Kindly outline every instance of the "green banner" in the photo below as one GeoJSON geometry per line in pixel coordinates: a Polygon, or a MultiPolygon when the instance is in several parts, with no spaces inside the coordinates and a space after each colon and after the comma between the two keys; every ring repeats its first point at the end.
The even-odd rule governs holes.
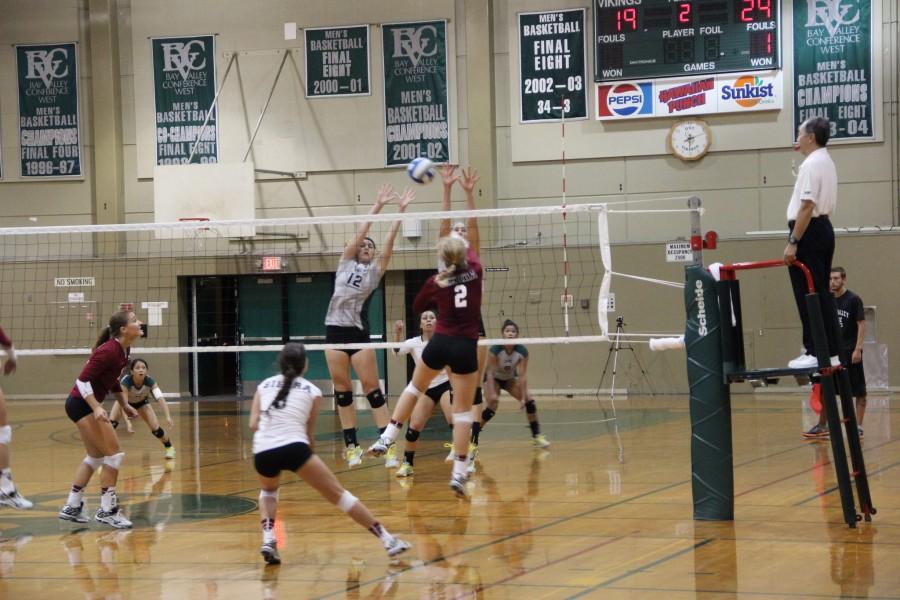
{"type": "Polygon", "coordinates": [[[564,108],[566,119],[583,119],[587,117],[585,74],[585,9],[579,9],[519,14],[520,88],[521,123],[559,120],[564,108]]]}
{"type": "Polygon", "coordinates": [[[384,55],[386,166],[402,165],[417,157],[424,156],[440,163],[449,161],[450,152],[450,131],[448,106],[446,20],[423,22],[386,24],[382,26],[384,55]]]}
{"type": "Polygon", "coordinates": [[[306,53],[306,96],[312,98],[316,97],[370,95],[369,48],[369,26],[353,26],[304,29],[306,53]]]}
{"type": "Polygon", "coordinates": [[[872,13],[870,0],[844,0],[840,2],[819,0],[793,0],[794,60],[794,132],[806,120],[812,117],[825,117],[831,122],[831,138],[870,140],[875,138],[872,109],[872,13]]]}
{"type": "Polygon", "coordinates": [[[17,45],[16,52],[19,105],[19,129],[21,172],[22,178],[69,177],[82,177],[77,64],[77,48],[75,43],[51,44],[17,45]]]}
{"type": "MultiPolygon", "coordinates": [[[[154,74],[156,134],[156,165],[187,164],[193,148],[216,95],[215,38],[211,34],[203,36],[156,38],[151,39],[154,74]]],[[[218,142],[217,111],[213,109],[190,163],[218,163],[218,142]]]]}

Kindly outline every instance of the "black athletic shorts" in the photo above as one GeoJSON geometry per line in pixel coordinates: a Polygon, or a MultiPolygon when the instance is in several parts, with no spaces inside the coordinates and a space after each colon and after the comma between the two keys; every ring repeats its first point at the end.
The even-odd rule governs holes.
{"type": "Polygon", "coordinates": [[[427,389],[425,395],[431,399],[435,404],[439,403],[442,397],[446,392],[450,391],[452,399],[452,390],[449,381],[446,381],[438,385],[427,389]]]}
{"type": "Polygon", "coordinates": [[[485,338],[487,337],[486,330],[484,324],[483,318],[479,320],[479,327],[478,334],[479,332],[479,337],[485,338]]]}
{"type": "Polygon", "coordinates": [[[516,380],[515,378],[507,380],[500,380],[495,378],[494,380],[495,384],[498,388],[507,392],[511,394],[511,386],[516,380]]]}
{"type": "Polygon", "coordinates": [[[299,469],[312,457],[313,453],[308,444],[301,442],[297,442],[264,451],[254,455],[254,465],[257,472],[264,477],[275,477],[285,470],[295,472],[299,469]]]}
{"type": "Polygon", "coordinates": [[[858,363],[851,363],[848,370],[852,394],[854,398],[865,397],[867,394],[865,376],[862,362],[858,363]]]}
{"type": "Polygon", "coordinates": [[[469,374],[478,371],[477,356],[477,340],[461,337],[449,336],[441,334],[434,334],[424,349],[422,355],[423,362],[431,369],[440,370],[448,365],[452,373],[460,375],[469,374]]]}
{"type": "Polygon", "coordinates": [[[133,403],[129,402],[129,405],[136,410],[138,410],[144,406],[148,405],[150,400],[146,398],[136,403],[133,403]]]}
{"type": "Polygon", "coordinates": [[[65,408],[67,416],[74,422],[76,423],[84,417],[93,414],[93,411],[89,404],[82,398],[76,397],[70,395],[65,402],[65,408]]]}
{"type": "MultiPolygon", "coordinates": [[[[370,343],[370,333],[366,330],[361,330],[355,327],[346,327],[342,326],[326,325],[326,344],[370,343]]],[[[352,356],[360,350],[354,349],[347,349],[345,350],[339,350],[348,354],[348,356],[352,356]]]]}

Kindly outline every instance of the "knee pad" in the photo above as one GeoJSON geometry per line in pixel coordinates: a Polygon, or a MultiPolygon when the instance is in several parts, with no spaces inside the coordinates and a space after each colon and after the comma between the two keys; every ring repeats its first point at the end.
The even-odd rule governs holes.
{"type": "Polygon", "coordinates": [[[525,409],[527,414],[536,414],[537,410],[535,401],[533,399],[529,399],[524,403],[525,409]]]}
{"type": "Polygon", "coordinates": [[[6,445],[10,444],[12,437],[12,429],[10,425],[7,425],[0,427],[0,444],[6,445]]]}
{"type": "Polygon", "coordinates": [[[152,432],[154,436],[161,439],[165,436],[165,432],[163,428],[159,426],[159,428],[155,430],[152,432]]]}
{"type": "Polygon", "coordinates": [[[104,461],[103,457],[97,457],[97,458],[86,455],[82,462],[87,465],[93,470],[97,470],[103,463],[104,461]]]}
{"type": "Polygon", "coordinates": [[[125,453],[120,451],[119,453],[109,456],[103,457],[102,462],[106,466],[115,470],[119,470],[124,459],[125,453]]]}
{"type": "Polygon", "coordinates": [[[353,391],[339,391],[334,394],[337,405],[341,407],[350,407],[353,403],[353,391]]]}
{"type": "Polygon", "coordinates": [[[347,513],[351,510],[358,500],[353,494],[346,490],[344,490],[336,503],[339,509],[346,513],[347,513]]]}
{"type": "Polygon", "coordinates": [[[370,405],[372,409],[376,409],[384,406],[386,402],[383,393],[380,388],[368,393],[366,396],[370,405]]]}
{"type": "Polygon", "coordinates": [[[405,436],[406,441],[411,443],[417,441],[419,437],[421,432],[410,427],[408,427],[405,436]]]}
{"type": "Polygon", "coordinates": [[[472,423],[474,420],[470,411],[458,413],[453,413],[454,424],[459,423],[472,423]]]}
{"type": "Polygon", "coordinates": [[[485,408],[482,413],[481,418],[485,424],[493,418],[496,413],[490,408],[485,408]]]}
{"type": "Polygon", "coordinates": [[[276,501],[278,500],[279,490],[272,491],[262,490],[260,491],[259,500],[262,501],[267,498],[272,498],[276,501]]]}
{"type": "Polygon", "coordinates": [[[404,390],[404,393],[408,393],[413,395],[417,399],[423,393],[414,386],[411,381],[404,390]]]}
{"type": "Polygon", "coordinates": [[[478,405],[483,403],[483,396],[482,387],[480,386],[476,388],[476,389],[473,402],[473,405],[478,405]]]}

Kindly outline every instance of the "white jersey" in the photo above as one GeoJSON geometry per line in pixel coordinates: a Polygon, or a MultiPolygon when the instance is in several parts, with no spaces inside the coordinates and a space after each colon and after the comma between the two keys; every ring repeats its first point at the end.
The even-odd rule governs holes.
{"type": "MultiPolygon", "coordinates": [[[[396,351],[400,354],[411,354],[416,365],[422,364],[422,355],[426,342],[421,336],[417,336],[404,341],[402,346],[396,351]]],[[[441,370],[433,379],[429,384],[428,389],[434,388],[448,381],[449,379],[446,370],[441,370]]]]}
{"type": "Polygon", "coordinates": [[[368,325],[363,322],[363,308],[368,298],[378,286],[382,275],[376,262],[360,263],[354,259],[345,260],[341,259],[335,275],[335,283],[334,292],[328,307],[325,324],[333,326],[352,327],[362,330],[366,330],[368,325]]]}
{"type": "Polygon", "coordinates": [[[309,443],[309,433],[306,428],[315,400],[323,395],[320,389],[302,377],[296,377],[281,409],[273,406],[275,398],[283,384],[285,378],[281,375],[276,375],[261,382],[257,389],[260,400],[260,416],[259,427],[253,438],[253,454],[298,442],[309,443]]]}

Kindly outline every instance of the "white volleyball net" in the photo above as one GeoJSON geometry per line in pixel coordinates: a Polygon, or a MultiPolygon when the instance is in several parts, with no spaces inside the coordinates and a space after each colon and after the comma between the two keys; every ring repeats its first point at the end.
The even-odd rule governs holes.
{"type": "MultiPolygon", "coordinates": [[[[333,288],[334,273],[344,247],[362,223],[371,223],[368,235],[377,243],[376,261],[382,257],[390,228],[399,218],[397,213],[239,221],[192,221],[124,225],[0,228],[0,322],[14,340],[23,361],[31,357],[84,357],[111,314],[121,309],[133,310],[146,326],[147,335],[134,350],[135,354],[160,356],[180,388],[198,393],[204,363],[218,363],[217,377],[234,378],[238,386],[259,380],[283,342],[302,340],[313,353],[324,349],[325,314],[333,288]]],[[[510,209],[409,213],[403,216],[384,279],[367,307],[372,349],[394,348],[393,322],[403,320],[406,334],[416,333],[417,315],[410,314],[412,299],[426,278],[435,272],[435,246],[443,221],[477,220],[482,242],[481,258],[485,269],[482,314],[488,337],[484,344],[499,343],[501,325],[507,318],[519,323],[523,344],[543,346],[565,368],[568,360],[563,349],[578,344],[602,344],[610,340],[609,314],[629,304],[637,310],[648,292],[643,283],[630,279],[618,289],[609,229],[626,207],[599,203],[510,209]]],[[[680,324],[642,330],[664,334],[681,328],[680,324]]],[[[628,333],[629,340],[646,341],[651,334],[628,333]]],[[[313,365],[324,366],[323,359],[312,356],[313,365]]],[[[585,352],[572,349],[569,355],[579,357],[585,352]]],[[[553,385],[562,387],[563,375],[553,385]]]]}

